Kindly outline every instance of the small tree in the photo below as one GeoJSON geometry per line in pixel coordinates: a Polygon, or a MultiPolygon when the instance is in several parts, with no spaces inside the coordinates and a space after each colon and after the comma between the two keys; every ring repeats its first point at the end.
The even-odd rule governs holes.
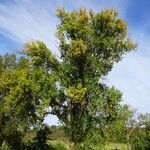
{"type": "Polygon", "coordinates": [[[149,149],[150,147],[150,114],[146,113],[147,114],[139,114],[134,124],[136,124],[133,127],[134,129],[130,135],[130,142],[132,145],[132,149],[138,150],[142,150],[149,149]]]}

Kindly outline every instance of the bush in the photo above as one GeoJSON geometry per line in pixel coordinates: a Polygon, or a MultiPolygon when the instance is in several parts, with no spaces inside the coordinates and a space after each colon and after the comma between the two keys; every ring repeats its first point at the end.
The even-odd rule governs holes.
{"type": "Polygon", "coordinates": [[[78,146],[77,145],[77,149],[82,150],[102,150],[103,144],[104,146],[104,141],[101,135],[101,131],[95,130],[91,130],[88,134],[85,141],[78,146]]]}

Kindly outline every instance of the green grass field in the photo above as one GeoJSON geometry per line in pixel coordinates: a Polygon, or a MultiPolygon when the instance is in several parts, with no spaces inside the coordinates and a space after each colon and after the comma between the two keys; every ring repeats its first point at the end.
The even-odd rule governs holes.
{"type": "Polygon", "coordinates": [[[128,150],[127,145],[122,143],[111,143],[107,144],[104,148],[104,150],[117,150],[115,149],[120,150],[128,150]]]}
{"type": "MultiPolygon", "coordinates": [[[[127,145],[123,143],[111,143],[107,144],[107,145],[103,147],[103,149],[98,145],[97,144],[94,148],[94,150],[128,150],[127,145]]],[[[59,146],[61,149],[59,150],[70,150],[69,147],[69,143],[67,143],[63,141],[53,140],[55,141],[48,141],[49,144],[53,145],[53,147],[55,147],[59,146]]]]}

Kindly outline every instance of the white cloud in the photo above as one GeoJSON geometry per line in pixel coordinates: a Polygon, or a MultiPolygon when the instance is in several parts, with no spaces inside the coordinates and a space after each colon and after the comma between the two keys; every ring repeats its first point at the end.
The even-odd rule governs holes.
{"type": "Polygon", "coordinates": [[[48,7],[47,8],[47,3],[41,3],[38,1],[31,1],[27,0],[29,1],[20,1],[12,3],[0,4],[0,32],[14,41],[17,42],[23,43],[29,41],[27,40],[35,39],[44,41],[48,46],[54,49],[56,47],[55,42],[56,44],[54,33],[55,35],[57,21],[53,11],[50,10],[51,6],[53,9],[53,3],[49,3],[50,7],[48,7]]]}
{"type": "Polygon", "coordinates": [[[150,99],[149,101],[150,93],[149,91],[150,87],[150,70],[149,63],[150,65],[150,60],[148,57],[140,55],[141,54],[136,54],[136,52],[133,53],[128,55],[127,55],[123,61],[115,65],[114,69],[112,71],[109,75],[107,79],[107,81],[110,85],[114,85],[118,88],[123,92],[123,97],[126,103],[127,103],[137,108],[138,108],[139,111],[144,112],[149,112],[150,110],[149,111],[150,99]]]}
{"type": "Polygon", "coordinates": [[[150,66],[149,68],[150,62],[150,36],[148,32],[147,33],[148,26],[142,26],[139,28],[128,28],[130,29],[131,37],[136,41],[138,45],[137,50],[125,56],[123,60],[117,64],[116,64],[114,68],[107,78],[108,82],[110,85],[114,85],[118,88],[123,92],[123,97],[125,101],[126,102],[131,105],[137,108],[138,108],[139,111],[144,112],[150,112],[149,106],[150,104],[150,98],[149,100],[150,94],[149,90],[150,88],[150,66]]]}

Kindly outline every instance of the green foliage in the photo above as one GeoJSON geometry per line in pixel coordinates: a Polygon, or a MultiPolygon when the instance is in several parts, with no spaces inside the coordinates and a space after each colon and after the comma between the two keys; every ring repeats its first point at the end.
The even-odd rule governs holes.
{"type": "MultiPolygon", "coordinates": [[[[55,96],[56,94],[56,84],[55,86],[56,79],[55,75],[51,75],[54,73],[49,73],[46,71],[40,66],[37,67],[32,65],[32,61],[30,58],[22,57],[18,58],[18,59],[14,64],[14,59],[11,58],[12,55],[8,56],[6,57],[11,59],[6,62],[7,61],[2,61],[2,65],[8,67],[3,67],[3,70],[0,75],[0,108],[1,106],[0,113],[0,120],[1,132],[0,136],[1,142],[2,144],[4,140],[6,141],[8,140],[8,136],[13,134],[12,131],[16,131],[22,133],[21,137],[20,142],[22,142],[22,138],[25,136],[25,132],[29,132],[32,128],[40,130],[41,127],[42,129],[44,118],[46,114],[45,108],[46,109],[47,109],[51,100],[51,98],[55,96]],[[9,63],[14,65],[8,65],[8,61],[9,63]]],[[[5,60],[5,56],[1,58],[5,60]]]]}
{"type": "Polygon", "coordinates": [[[66,143],[59,141],[51,141],[47,142],[49,143],[50,150],[69,150],[69,145],[66,144],[66,143]]]}
{"type": "Polygon", "coordinates": [[[57,60],[55,55],[48,49],[44,43],[40,41],[35,41],[37,42],[31,41],[33,42],[26,43],[26,44],[23,50],[23,53],[30,58],[31,62],[32,65],[36,67],[42,67],[42,68],[47,70],[47,71],[57,67],[59,63],[58,64],[58,60],[57,60]]]}
{"type": "Polygon", "coordinates": [[[126,23],[122,19],[118,18],[118,13],[113,10],[105,10],[96,14],[92,11],[88,11],[84,8],[82,8],[77,11],[67,12],[62,8],[57,10],[57,15],[60,20],[60,24],[58,26],[57,36],[59,40],[59,50],[61,54],[62,62],[62,69],[60,87],[61,91],[64,93],[63,97],[61,101],[61,107],[55,113],[59,118],[65,124],[72,141],[77,142],[81,142],[85,140],[88,132],[95,126],[100,126],[98,127],[104,129],[109,127],[113,121],[117,120],[118,114],[118,110],[120,106],[121,96],[122,94],[116,89],[114,87],[110,88],[103,84],[102,80],[108,73],[112,68],[114,64],[122,59],[122,55],[130,51],[137,46],[127,37],[127,30],[126,23]],[[63,112],[62,114],[59,112],[63,112]]]}
{"type": "MultiPolygon", "coordinates": [[[[45,129],[43,131],[44,121],[44,117],[48,114],[52,114],[57,116],[63,125],[71,143],[82,146],[83,149],[91,148],[97,143],[102,144],[118,133],[113,131],[113,129],[122,129],[123,121],[119,126],[117,120],[121,119],[122,109],[123,105],[121,104],[122,98],[122,93],[114,87],[109,87],[103,83],[103,79],[113,67],[113,65],[122,59],[123,55],[135,48],[136,44],[127,36],[127,25],[122,19],[118,18],[118,13],[113,10],[106,10],[96,13],[92,11],[87,11],[84,7],[76,11],[67,12],[63,9],[57,9],[57,15],[60,19],[60,23],[57,27],[57,36],[59,40],[59,49],[61,58],[59,59],[49,50],[43,42],[37,41],[32,41],[26,44],[22,52],[19,56],[13,55],[0,56],[0,109],[1,143],[8,142],[8,146],[12,143],[7,141],[6,135],[10,135],[12,129],[14,137],[19,132],[20,147],[28,145],[28,149],[37,149],[37,147],[41,149],[48,149],[46,141],[47,137],[43,136],[45,129]],[[33,136],[29,142],[25,143],[26,133],[30,132],[35,132],[36,140],[33,136]]],[[[63,149],[58,143],[55,149],[63,149]]],[[[15,145],[19,145],[16,141],[15,145]]]]}
{"type": "Polygon", "coordinates": [[[128,150],[127,145],[123,143],[110,143],[106,145],[103,150],[113,150],[111,149],[118,150],[116,149],[123,150],[128,150]]]}
{"type": "Polygon", "coordinates": [[[146,150],[150,148],[150,141],[149,143],[150,137],[150,114],[149,114],[145,113],[147,114],[139,114],[134,124],[135,124],[134,127],[131,127],[134,129],[131,135],[130,136],[130,142],[133,150],[143,150],[147,149],[146,150]]]}
{"type": "Polygon", "coordinates": [[[3,142],[0,148],[0,150],[10,150],[9,146],[7,146],[9,145],[5,143],[5,142],[3,142]]]}
{"type": "Polygon", "coordinates": [[[101,150],[103,147],[105,142],[103,137],[102,136],[101,131],[97,130],[99,129],[94,129],[96,130],[93,130],[89,132],[85,141],[79,145],[78,149],[85,150],[101,150]]]}

